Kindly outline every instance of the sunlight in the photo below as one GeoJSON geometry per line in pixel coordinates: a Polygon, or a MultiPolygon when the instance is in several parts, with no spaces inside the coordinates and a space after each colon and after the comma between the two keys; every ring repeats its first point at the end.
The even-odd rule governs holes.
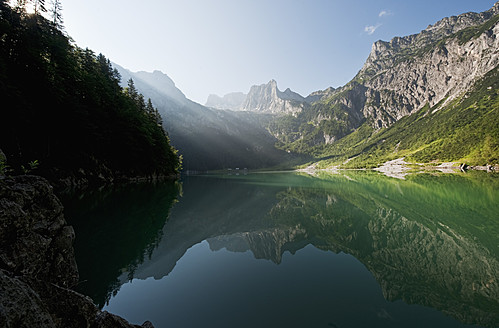
{"type": "Polygon", "coordinates": [[[48,2],[44,1],[46,3],[44,4],[39,0],[9,0],[8,3],[12,8],[20,8],[24,7],[27,14],[32,14],[37,13],[48,19],[49,19],[49,9],[51,5],[51,1],[48,2]],[[47,10],[41,10],[41,6],[42,6],[47,10]]]}
{"type": "Polygon", "coordinates": [[[499,320],[499,94],[499,0],[381,1],[152,0],[140,3],[132,0],[0,0],[0,290],[0,318],[7,326],[44,327],[106,326],[135,327],[422,327],[437,328],[496,327],[499,320]]]}

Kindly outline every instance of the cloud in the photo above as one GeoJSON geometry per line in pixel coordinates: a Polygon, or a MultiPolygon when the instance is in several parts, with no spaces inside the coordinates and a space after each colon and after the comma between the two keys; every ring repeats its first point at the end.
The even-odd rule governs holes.
{"type": "Polygon", "coordinates": [[[364,31],[365,32],[369,35],[371,35],[383,24],[379,24],[375,25],[365,26],[364,31]]]}
{"type": "Polygon", "coordinates": [[[379,14],[378,16],[381,17],[394,15],[393,14],[391,11],[387,10],[382,10],[379,14]]]}

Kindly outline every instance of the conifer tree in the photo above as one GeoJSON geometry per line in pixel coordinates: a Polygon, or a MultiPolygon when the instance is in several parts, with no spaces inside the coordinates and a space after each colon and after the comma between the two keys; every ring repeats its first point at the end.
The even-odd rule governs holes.
{"type": "Polygon", "coordinates": [[[131,77],[128,81],[128,86],[124,89],[125,93],[126,94],[135,102],[137,102],[138,98],[138,92],[135,86],[134,82],[132,78],[131,77]]]}
{"type": "Polygon", "coordinates": [[[40,10],[42,12],[47,12],[47,10],[45,6],[45,0],[34,0],[34,12],[35,14],[39,14],[40,10]]]}
{"type": "Polygon", "coordinates": [[[139,110],[144,113],[146,112],[146,104],[143,95],[139,93],[137,97],[136,103],[139,110]]]}
{"type": "Polygon", "coordinates": [[[146,113],[152,117],[154,117],[154,113],[155,109],[153,106],[152,102],[150,98],[149,97],[146,105],[146,113]]]}
{"type": "Polygon", "coordinates": [[[63,27],[62,11],[62,7],[61,0],[52,0],[52,2],[50,12],[52,19],[52,21],[57,28],[62,29],[63,27]]]}
{"type": "Polygon", "coordinates": [[[162,118],[158,110],[156,109],[155,108],[154,113],[155,119],[158,126],[162,126],[163,122],[162,118]]]}

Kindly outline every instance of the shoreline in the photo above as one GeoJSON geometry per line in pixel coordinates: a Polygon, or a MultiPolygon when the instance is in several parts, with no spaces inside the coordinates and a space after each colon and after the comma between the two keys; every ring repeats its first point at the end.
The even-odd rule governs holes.
{"type": "Polygon", "coordinates": [[[89,297],[75,291],[74,287],[79,283],[79,273],[74,253],[73,242],[75,238],[75,231],[67,222],[64,216],[64,207],[54,192],[53,186],[43,177],[32,175],[0,176],[0,280],[2,293],[0,293],[0,321],[8,327],[44,327],[61,328],[65,327],[124,328],[153,328],[152,322],[146,321],[141,325],[132,324],[118,316],[99,309],[89,297]]]}
{"type": "MultiPolygon", "coordinates": [[[[464,173],[468,171],[485,171],[489,173],[494,173],[499,172],[499,165],[472,166],[465,163],[453,162],[445,162],[438,165],[433,165],[436,163],[414,163],[406,162],[403,157],[394,160],[388,161],[375,168],[358,168],[354,169],[350,168],[343,168],[339,165],[318,169],[317,167],[317,163],[312,164],[305,168],[293,170],[296,172],[300,172],[312,174],[318,171],[323,171],[335,173],[341,171],[365,171],[369,170],[379,172],[387,176],[399,179],[405,179],[406,175],[437,171],[441,173],[447,174],[464,173]]],[[[343,163],[344,164],[348,163],[349,159],[343,163]]]]}

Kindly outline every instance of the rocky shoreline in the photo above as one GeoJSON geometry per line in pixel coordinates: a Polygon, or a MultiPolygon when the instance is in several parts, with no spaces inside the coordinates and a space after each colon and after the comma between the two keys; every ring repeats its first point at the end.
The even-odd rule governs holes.
{"type": "Polygon", "coordinates": [[[12,177],[0,176],[0,327],[77,327],[106,328],[121,327],[125,328],[154,327],[148,320],[140,326],[131,324],[122,318],[98,309],[91,299],[73,290],[79,280],[78,271],[73,249],[74,229],[65,222],[62,204],[53,192],[53,188],[46,179],[36,176],[25,175],[12,177]]]}
{"type": "MultiPolygon", "coordinates": [[[[369,170],[371,170],[379,172],[389,177],[401,179],[405,179],[405,176],[416,173],[421,173],[435,171],[442,173],[454,173],[472,171],[499,172],[499,165],[491,165],[477,166],[467,165],[466,163],[452,162],[446,162],[438,165],[430,163],[412,163],[406,162],[404,158],[399,158],[394,160],[388,161],[376,167],[369,170]]],[[[312,174],[316,171],[321,171],[338,172],[341,170],[368,170],[366,168],[356,169],[343,168],[339,165],[333,166],[328,168],[320,169],[317,168],[317,163],[314,163],[305,168],[296,170],[298,172],[303,172],[312,174]]],[[[342,164],[346,164],[351,159],[349,159],[342,164]]]]}

